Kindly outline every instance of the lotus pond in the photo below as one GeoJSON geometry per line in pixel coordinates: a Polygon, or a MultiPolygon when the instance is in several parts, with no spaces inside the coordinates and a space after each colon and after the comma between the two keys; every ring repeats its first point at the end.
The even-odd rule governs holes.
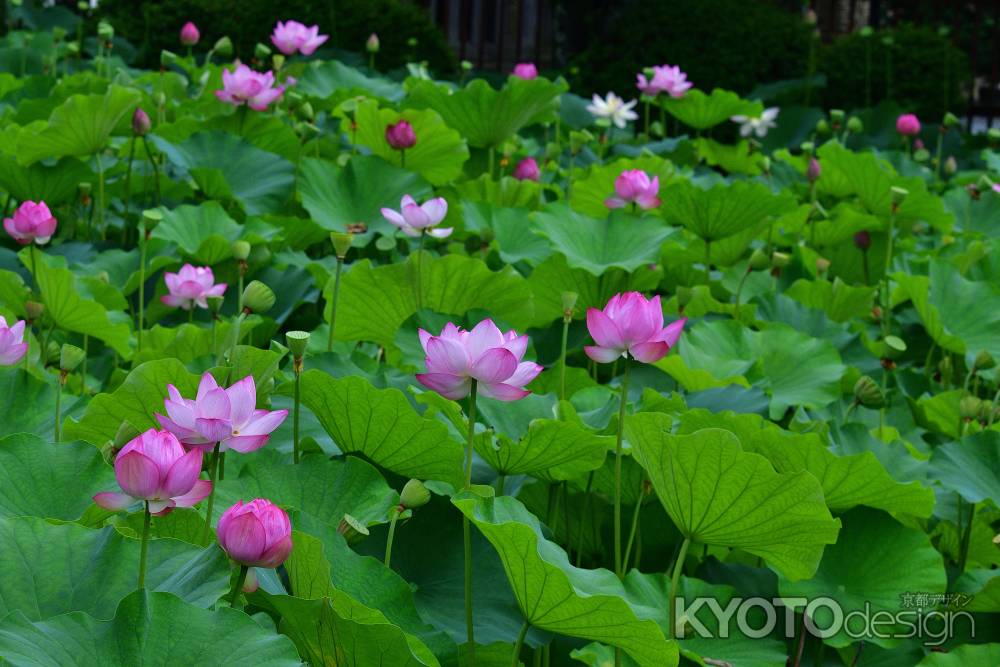
{"type": "Polygon", "coordinates": [[[10,665],[611,666],[990,666],[1000,665],[1000,205],[1000,137],[965,134],[955,116],[922,120],[890,105],[852,113],[804,107],[779,108],[723,90],[701,90],[676,66],[643,67],[613,95],[578,97],[558,74],[522,62],[508,77],[436,79],[422,64],[382,73],[374,35],[363,57],[339,58],[322,29],[282,20],[252,60],[234,61],[229,40],[187,25],[157,71],[126,66],[106,22],[83,50],[59,31],[10,31],[0,41],[4,57],[20,54],[22,68],[0,73],[0,194],[5,228],[0,257],[0,657],[10,665]]]}

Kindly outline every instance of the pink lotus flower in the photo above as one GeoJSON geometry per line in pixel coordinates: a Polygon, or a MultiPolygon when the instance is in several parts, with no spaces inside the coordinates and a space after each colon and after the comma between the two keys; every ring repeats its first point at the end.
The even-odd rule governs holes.
{"type": "Polygon", "coordinates": [[[898,117],[896,123],[896,128],[898,133],[904,136],[914,136],[920,133],[921,127],[920,121],[915,114],[903,114],[898,117]]]}
{"type": "Polygon", "coordinates": [[[33,242],[39,245],[44,245],[50,240],[56,229],[57,223],[44,201],[34,202],[26,199],[15,211],[13,217],[4,219],[3,224],[4,228],[11,237],[21,245],[27,245],[33,242]]]}
{"type": "Polygon", "coordinates": [[[434,336],[421,328],[417,331],[426,356],[425,361],[428,373],[416,375],[417,380],[423,385],[452,400],[458,400],[470,394],[472,380],[478,381],[478,391],[481,395],[504,401],[515,401],[531,393],[523,388],[541,372],[542,367],[536,363],[522,361],[528,344],[528,337],[512,331],[503,334],[489,318],[478,323],[471,332],[463,331],[451,323],[446,324],[440,335],[434,336]]]}
{"type": "Polygon", "coordinates": [[[592,359],[600,363],[607,363],[629,355],[641,362],[652,363],[665,356],[677,341],[687,318],[679,319],[664,328],[659,295],[648,300],[636,291],[613,296],[603,310],[590,308],[587,313],[588,329],[597,346],[585,346],[585,353],[592,359]]]}
{"type": "Polygon", "coordinates": [[[261,448],[268,442],[269,435],[285,420],[288,410],[271,411],[256,409],[256,391],[253,376],[247,376],[223,391],[210,373],[206,372],[202,376],[195,399],[185,399],[173,384],[169,384],[167,388],[169,397],[163,403],[168,416],[154,414],[161,426],[171,432],[185,445],[195,448],[208,448],[218,443],[221,451],[232,449],[241,453],[248,453],[261,448]]]}
{"type": "Polygon", "coordinates": [[[532,157],[527,157],[519,161],[512,173],[514,178],[520,180],[540,181],[540,171],[536,160],[532,157]]]}
{"type": "Polygon", "coordinates": [[[180,42],[186,46],[192,46],[197,44],[200,39],[200,34],[198,29],[195,24],[189,21],[184,24],[180,31],[180,42]]]}
{"type": "Polygon", "coordinates": [[[807,165],[806,174],[807,180],[811,183],[819,179],[822,172],[822,168],[820,162],[814,157],[810,157],[807,165]]]}
{"type": "Polygon", "coordinates": [[[521,79],[530,80],[537,78],[538,72],[534,63],[517,63],[514,68],[512,74],[516,77],[521,79]]]}
{"type": "Polygon", "coordinates": [[[195,305],[204,309],[208,309],[207,296],[222,296],[227,288],[225,283],[214,284],[214,276],[211,267],[195,267],[190,264],[185,264],[177,273],[165,272],[164,277],[169,294],[161,296],[161,300],[165,305],[189,310],[195,305]]]}
{"type": "Polygon", "coordinates": [[[654,97],[662,93],[667,93],[673,98],[680,98],[694,85],[687,80],[687,75],[677,66],[662,65],[652,67],[653,75],[648,80],[645,73],[638,73],[637,78],[637,86],[643,94],[654,97]]]}
{"type": "Polygon", "coordinates": [[[25,327],[25,321],[21,320],[17,321],[14,325],[9,327],[5,318],[0,315],[0,366],[10,366],[15,364],[23,358],[28,349],[28,343],[23,342],[25,327]]]}
{"type": "Polygon", "coordinates": [[[271,37],[272,42],[284,55],[291,55],[297,52],[307,56],[313,54],[317,48],[328,40],[329,36],[319,34],[318,24],[308,27],[294,20],[284,22],[278,21],[271,37]]]}
{"type": "Polygon", "coordinates": [[[995,193],[1000,194],[1000,183],[992,183],[991,188],[995,193]]]}
{"type": "Polygon", "coordinates": [[[217,523],[217,535],[220,545],[230,558],[239,564],[250,567],[276,568],[286,560],[292,551],[291,524],[286,512],[266,499],[257,498],[245,504],[240,500],[224,512],[217,523]]]}
{"type": "Polygon", "coordinates": [[[396,123],[387,125],[385,131],[385,137],[388,144],[395,150],[403,150],[411,148],[418,142],[414,131],[410,123],[405,120],[400,120],[396,123]]]}
{"type": "Polygon", "coordinates": [[[615,182],[615,191],[618,197],[612,197],[605,200],[605,205],[612,209],[625,207],[628,203],[634,203],[645,210],[657,207],[661,202],[657,196],[659,187],[658,175],[651,179],[643,170],[626,170],[619,175],[615,182]]]}
{"type": "Polygon", "coordinates": [[[151,120],[147,113],[140,107],[137,107],[132,117],[132,121],[131,121],[133,132],[136,136],[144,136],[151,130],[151,120]]]}
{"type": "Polygon", "coordinates": [[[223,90],[215,90],[216,97],[223,102],[238,106],[246,104],[251,108],[258,111],[266,110],[271,103],[281,98],[285,89],[284,85],[275,86],[275,80],[273,72],[260,73],[255,71],[243,64],[239,64],[235,71],[223,70],[222,74],[223,82],[223,90]]]}
{"type": "Polygon", "coordinates": [[[404,195],[401,200],[401,208],[400,212],[387,208],[382,208],[381,213],[385,219],[411,237],[419,237],[424,231],[436,238],[446,238],[452,233],[453,228],[433,228],[441,223],[447,213],[448,207],[447,201],[441,197],[430,199],[419,206],[410,195],[404,195]]]}
{"type": "Polygon", "coordinates": [[[124,510],[138,500],[148,501],[150,513],[159,516],[166,515],[175,507],[192,507],[210,494],[212,486],[211,482],[199,479],[202,465],[203,452],[199,449],[186,450],[171,432],[149,429],[125,445],[116,457],[114,467],[117,482],[124,493],[106,492],[96,494],[93,499],[99,506],[112,511],[124,510]]]}

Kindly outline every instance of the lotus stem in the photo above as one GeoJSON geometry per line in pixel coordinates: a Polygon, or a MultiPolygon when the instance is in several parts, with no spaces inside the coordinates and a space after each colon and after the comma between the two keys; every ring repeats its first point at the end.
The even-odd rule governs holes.
{"type": "Polygon", "coordinates": [[[149,506],[149,501],[144,501],[144,515],[143,528],[141,536],[140,555],[138,577],[138,589],[141,590],[145,588],[145,578],[147,566],[147,559],[151,517],[149,506]]]}
{"type": "Polygon", "coordinates": [[[327,352],[332,351],[334,340],[335,332],[336,314],[338,302],[340,281],[343,263],[344,259],[338,256],[336,266],[334,280],[334,286],[332,298],[330,306],[331,306],[327,352]]]}
{"type": "Polygon", "coordinates": [[[641,486],[640,489],[640,494],[637,500],[635,508],[633,513],[630,532],[623,560],[626,565],[629,561],[629,559],[635,539],[639,523],[642,504],[642,499],[641,486]]]}
{"type": "Polygon", "coordinates": [[[615,479],[614,500],[614,537],[614,552],[615,572],[619,579],[624,578],[624,572],[622,556],[621,531],[621,499],[622,451],[625,417],[628,398],[628,387],[630,367],[629,357],[625,356],[624,371],[621,389],[621,397],[619,410],[615,451],[615,460],[614,475],[615,479]]]}
{"type": "Polygon", "coordinates": [[[575,563],[576,567],[580,567],[582,559],[584,525],[582,522],[586,521],[592,496],[592,488],[595,472],[591,471],[588,476],[585,492],[582,514],[581,515],[581,525],[577,540],[577,551],[575,563]]]}
{"type": "Polygon", "coordinates": [[[568,336],[568,331],[571,318],[564,315],[561,340],[560,359],[560,385],[559,400],[562,401],[566,400],[566,360],[568,336]]]}
{"type": "Polygon", "coordinates": [[[206,508],[206,519],[203,534],[203,544],[207,545],[211,534],[213,510],[216,487],[216,482],[218,470],[220,454],[220,443],[216,442],[212,454],[212,459],[209,469],[209,479],[211,483],[211,487],[206,508]]]}
{"type": "Polygon", "coordinates": [[[416,308],[419,311],[422,307],[422,295],[421,274],[422,254],[425,241],[426,231],[421,229],[419,238],[418,247],[415,259],[415,267],[416,273],[415,286],[416,308]]]}
{"type": "Polygon", "coordinates": [[[137,338],[137,348],[141,353],[143,336],[145,298],[144,293],[145,289],[146,267],[147,239],[145,220],[143,219],[139,231],[140,237],[139,241],[140,257],[138,295],[138,315],[137,338]]]}
{"type": "Polygon", "coordinates": [[[154,182],[155,202],[157,206],[161,206],[161,195],[158,164],[149,148],[148,141],[145,135],[142,137],[144,150],[151,165],[154,177],[154,182]]]}
{"type": "MultiPolygon", "coordinates": [[[[463,514],[464,568],[464,592],[466,631],[468,650],[468,666],[474,667],[476,663],[475,652],[472,588],[472,560],[471,537],[471,523],[467,515],[463,514]]],[[[472,457],[475,432],[476,414],[477,382],[474,378],[471,383],[468,413],[469,424],[465,466],[465,490],[471,489],[472,477],[472,457]]]]}
{"type": "Polygon", "coordinates": [[[674,565],[668,597],[669,638],[673,639],[677,637],[676,632],[676,618],[675,601],[680,578],[687,552],[691,542],[690,538],[685,537],[674,565]]]}
{"type": "Polygon", "coordinates": [[[230,607],[236,608],[239,597],[248,575],[249,569],[247,565],[241,565],[229,597],[230,607]]]}
{"type": "Polygon", "coordinates": [[[300,404],[300,380],[303,368],[303,357],[298,357],[293,360],[294,384],[293,432],[293,463],[298,464],[301,456],[300,447],[300,413],[301,409],[300,404]]]}
{"type": "Polygon", "coordinates": [[[104,216],[105,212],[105,180],[103,162],[101,158],[100,151],[95,153],[95,157],[98,169],[98,201],[97,205],[98,209],[98,226],[100,229],[102,240],[106,235],[106,231],[104,226],[105,220],[104,216]]]}
{"type": "Polygon", "coordinates": [[[56,392],[55,403],[54,428],[54,440],[56,443],[60,442],[61,430],[61,397],[63,388],[65,387],[67,374],[66,371],[60,371],[60,377],[56,392]]]}
{"type": "MultiPolygon", "coordinates": [[[[976,504],[970,501],[968,519],[961,533],[961,537],[958,561],[958,570],[960,576],[965,571],[971,539],[971,534],[976,511],[976,504]]],[[[960,519],[963,506],[963,502],[960,496],[959,500],[958,507],[960,519]]]]}
{"type": "Polygon", "coordinates": [[[131,179],[135,150],[135,145],[136,139],[134,135],[130,140],[129,154],[125,182],[125,194],[123,204],[124,209],[123,216],[123,246],[127,246],[129,238],[128,216],[129,210],[131,190],[131,179]]]}
{"type": "Polygon", "coordinates": [[[526,620],[523,624],[514,645],[511,667],[518,667],[520,664],[520,655],[526,635],[530,626],[530,622],[526,620]]]}
{"type": "Polygon", "coordinates": [[[385,553],[384,558],[384,564],[386,568],[390,567],[392,549],[397,522],[400,513],[399,506],[391,508],[390,524],[385,553]]]}

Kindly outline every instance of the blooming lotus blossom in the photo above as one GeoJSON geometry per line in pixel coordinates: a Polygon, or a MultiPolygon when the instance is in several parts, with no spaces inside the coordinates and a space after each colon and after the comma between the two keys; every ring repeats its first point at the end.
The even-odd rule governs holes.
{"type": "Polygon", "coordinates": [[[992,183],[991,188],[995,193],[1000,194],[1000,183],[992,183]]]}
{"type": "Polygon", "coordinates": [[[192,399],[185,399],[174,385],[167,384],[168,398],[163,401],[167,416],[159,414],[155,415],[161,426],[171,432],[185,445],[195,448],[209,448],[218,442],[220,451],[231,449],[241,453],[248,453],[261,448],[268,442],[269,435],[285,420],[288,410],[271,411],[256,409],[256,390],[253,376],[247,376],[224,390],[217,383],[212,375],[206,372],[201,378],[196,397],[192,399]]]}
{"type": "Polygon", "coordinates": [[[744,115],[733,115],[730,120],[741,125],[739,133],[743,137],[748,137],[752,134],[759,138],[764,138],[770,129],[776,127],[776,119],[780,111],[778,107],[771,107],[764,110],[760,117],[751,117],[744,115]]]}
{"type": "Polygon", "coordinates": [[[5,230],[18,244],[27,245],[33,242],[39,245],[44,245],[50,240],[56,229],[57,223],[44,201],[34,202],[26,199],[15,211],[12,218],[4,218],[3,225],[5,230]]]}
{"type": "Polygon", "coordinates": [[[17,321],[14,325],[9,327],[5,318],[0,315],[0,366],[10,366],[15,364],[23,358],[28,349],[28,344],[23,341],[25,326],[25,321],[21,320],[17,321]]]}
{"type": "Polygon", "coordinates": [[[621,208],[630,203],[634,203],[645,210],[657,207],[662,201],[657,197],[659,186],[658,175],[651,179],[643,170],[624,170],[617,178],[615,182],[615,190],[617,197],[612,197],[605,200],[605,204],[609,209],[621,208]]]}
{"type": "Polygon", "coordinates": [[[517,63],[512,72],[513,76],[521,79],[528,80],[535,79],[538,75],[537,69],[534,63],[517,63]]]}
{"type": "Polygon", "coordinates": [[[632,100],[626,103],[623,99],[610,91],[604,99],[594,93],[591,104],[585,108],[594,116],[599,119],[607,119],[617,127],[621,129],[625,129],[627,122],[638,119],[638,114],[632,110],[637,104],[637,100],[632,100]]]}
{"type": "Polygon", "coordinates": [[[435,336],[422,329],[418,331],[421,344],[426,354],[427,373],[416,375],[417,380],[423,385],[452,400],[458,400],[470,394],[472,381],[477,380],[478,391],[481,395],[504,401],[515,401],[531,393],[523,388],[541,372],[542,367],[536,363],[522,361],[528,344],[528,337],[512,331],[503,334],[491,319],[485,319],[470,331],[464,331],[451,323],[447,324],[439,335],[435,336]]]}
{"type": "Polygon", "coordinates": [[[258,498],[246,503],[239,501],[224,512],[217,523],[217,535],[220,545],[230,558],[239,564],[249,567],[276,568],[287,559],[293,549],[290,520],[284,510],[265,499],[258,498]]]}
{"type": "Polygon", "coordinates": [[[297,52],[307,56],[313,54],[317,48],[328,40],[329,35],[319,35],[319,29],[317,25],[308,27],[294,20],[284,22],[278,21],[271,36],[272,43],[285,55],[291,55],[297,52]]]}
{"type": "Polygon", "coordinates": [[[411,148],[417,143],[417,139],[411,124],[405,120],[400,120],[396,123],[387,125],[385,132],[385,137],[388,144],[394,149],[399,150],[403,150],[411,148]]]}
{"type": "Polygon", "coordinates": [[[448,207],[447,201],[441,197],[430,199],[419,206],[410,195],[404,195],[401,200],[401,210],[397,211],[387,208],[382,208],[381,213],[385,219],[411,237],[418,237],[425,231],[430,235],[436,238],[447,238],[452,232],[454,228],[434,228],[443,221],[447,213],[448,207]]]}
{"type": "Polygon", "coordinates": [[[164,278],[169,294],[161,296],[161,300],[166,306],[179,307],[184,310],[191,310],[195,305],[204,309],[208,309],[207,296],[223,296],[228,285],[224,283],[214,284],[214,276],[211,267],[195,267],[190,264],[185,264],[178,273],[166,272],[164,278]]]}
{"type": "Polygon", "coordinates": [[[199,449],[186,450],[172,433],[163,430],[149,429],[125,445],[116,457],[114,467],[117,482],[124,493],[106,492],[95,494],[94,501],[100,506],[108,510],[119,511],[127,508],[138,500],[148,501],[150,513],[159,516],[167,514],[175,507],[192,507],[210,494],[213,483],[199,479],[202,465],[203,452],[199,449]]]}
{"type": "Polygon", "coordinates": [[[903,114],[898,117],[896,123],[896,128],[898,133],[904,136],[915,136],[919,134],[921,130],[921,125],[917,116],[913,114],[903,114]]]}
{"type": "Polygon", "coordinates": [[[184,24],[180,31],[179,37],[182,44],[186,46],[192,46],[197,44],[200,39],[200,33],[197,27],[194,23],[189,21],[184,24]]]}
{"type": "Polygon", "coordinates": [[[240,63],[234,71],[223,70],[222,74],[223,82],[223,90],[215,90],[215,95],[220,101],[237,106],[246,104],[251,108],[258,111],[266,110],[271,103],[281,98],[285,88],[284,84],[275,86],[275,78],[273,72],[259,73],[240,63]]]}
{"type": "Polygon", "coordinates": [[[637,78],[637,86],[642,93],[654,97],[662,93],[666,93],[673,98],[680,98],[694,85],[687,80],[687,75],[677,66],[662,65],[652,67],[653,75],[648,80],[645,73],[638,73],[637,78]]]}
{"type": "Polygon", "coordinates": [[[540,171],[536,160],[532,157],[527,157],[519,161],[512,173],[514,179],[523,180],[539,181],[540,177],[540,171]]]}
{"type": "Polygon", "coordinates": [[[613,296],[602,311],[591,307],[587,313],[587,325],[591,336],[598,345],[585,347],[585,353],[592,359],[601,363],[609,363],[621,357],[630,357],[645,363],[652,363],[665,356],[677,341],[687,318],[678,320],[664,327],[659,295],[648,300],[638,292],[628,292],[613,296]]]}

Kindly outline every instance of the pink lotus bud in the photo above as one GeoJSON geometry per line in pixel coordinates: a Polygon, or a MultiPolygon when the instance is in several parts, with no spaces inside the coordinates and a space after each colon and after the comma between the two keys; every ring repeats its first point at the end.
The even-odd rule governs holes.
{"type": "Polygon", "coordinates": [[[539,181],[540,177],[540,171],[536,160],[532,157],[528,157],[521,160],[516,166],[512,174],[515,179],[524,180],[539,181]]]}
{"type": "Polygon", "coordinates": [[[283,85],[275,86],[275,80],[273,72],[259,73],[240,63],[234,71],[222,69],[223,89],[215,91],[215,95],[220,101],[237,106],[246,104],[251,108],[258,111],[266,110],[270,104],[281,98],[285,89],[283,85]]]}
{"type": "Polygon", "coordinates": [[[137,107],[132,118],[132,127],[133,131],[136,136],[144,136],[151,130],[151,119],[145,111],[139,107],[137,107]]]}
{"type": "Polygon", "coordinates": [[[821,166],[818,160],[814,157],[810,157],[806,172],[806,177],[809,182],[814,182],[818,180],[821,174],[821,166]]]}
{"type": "Polygon", "coordinates": [[[214,276],[211,267],[195,267],[190,264],[185,264],[178,273],[166,272],[164,278],[169,293],[161,297],[161,302],[168,306],[189,310],[195,305],[204,309],[208,309],[207,297],[223,295],[227,287],[225,283],[214,284],[214,276]]]}
{"type": "Polygon", "coordinates": [[[521,79],[530,80],[535,79],[538,75],[537,69],[534,63],[519,63],[515,65],[512,74],[516,77],[521,79]]]}
{"type": "Polygon", "coordinates": [[[903,114],[898,117],[896,123],[896,128],[898,133],[904,136],[914,136],[920,133],[921,127],[920,121],[915,114],[903,114]]]}
{"type": "Polygon", "coordinates": [[[502,401],[515,401],[531,393],[523,388],[543,370],[541,366],[533,362],[522,361],[528,345],[528,336],[519,335],[515,331],[501,332],[491,319],[482,320],[471,332],[464,331],[449,322],[437,337],[422,329],[417,330],[425,353],[426,373],[416,375],[416,379],[423,385],[449,399],[458,400],[470,394],[472,381],[477,380],[478,394],[502,401]]]}
{"type": "Polygon", "coordinates": [[[924,143],[919,137],[915,139],[914,138],[913,147],[915,151],[923,150],[925,147],[924,143]]]}
{"type": "Polygon", "coordinates": [[[403,150],[411,148],[417,143],[417,139],[414,130],[409,122],[401,119],[397,123],[387,125],[385,132],[385,137],[388,144],[394,149],[399,150],[403,150]]]}
{"type": "Polygon", "coordinates": [[[410,195],[404,195],[401,200],[401,210],[397,211],[387,208],[382,208],[381,213],[388,222],[399,228],[408,236],[417,237],[424,231],[436,238],[447,238],[452,232],[454,228],[436,228],[443,220],[447,214],[448,206],[447,201],[441,197],[430,199],[419,206],[410,195]]]}
{"type": "Polygon", "coordinates": [[[867,251],[871,244],[871,239],[868,231],[863,230],[856,233],[853,238],[854,243],[856,247],[863,251],[867,251]]]}
{"type": "Polygon", "coordinates": [[[47,244],[57,227],[57,221],[51,214],[47,206],[43,201],[35,202],[26,199],[15,211],[13,217],[4,219],[3,224],[4,228],[11,237],[21,245],[27,245],[33,242],[39,245],[47,244]]]}
{"type": "Polygon", "coordinates": [[[329,35],[320,35],[318,25],[308,27],[296,21],[288,21],[284,23],[278,21],[271,37],[272,42],[284,55],[291,55],[297,52],[307,56],[312,54],[317,48],[328,40],[329,35]]]}
{"type": "Polygon", "coordinates": [[[377,34],[373,32],[369,37],[366,42],[366,52],[373,54],[378,52],[380,48],[380,42],[377,34]]]}
{"type": "Polygon", "coordinates": [[[597,346],[584,346],[585,353],[592,359],[600,363],[609,363],[621,357],[631,357],[644,363],[652,363],[664,357],[676,343],[682,331],[687,318],[680,319],[663,328],[663,313],[658,295],[648,300],[637,291],[614,295],[602,311],[591,307],[587,313],[587,327],[597,346]]]}
{"type": "Polygon", "coordinates": [[[189,21],[184,24],[180,31],[180,42],[186,46],[194,46],[200,41],[200,34],[198,29],[194,23],[189,21]]]}
{"type": "Polygon", "coordinates": [[[6,319],[0,315],[0,366],[12,366],[22,359],[27,352],[28,348],[28,344],[23,341],[24,333],[26,324],[24,320],[19,320],[12,326],[8,327],[6,319]]]}
{"type": "Polygon", "coordinates": [[[645,210],[657,207],[661,202],[657,196],[659,187],[658,176],[654,176],[651,180],[643,170],[626,170],[619,175],[615,182],[615,190],[617,197],[605,199],[605,205],[609,208],[621,208],[630,203],[634,203],[645,210]]]}
{"type": "Polygon", "coordinates": [[[292,551],[291,525],[286,512],[268,500],[257,498],[245,504],[240,500],[224,512],[217,523],[217,534],[220,545],[230,558],[238,564],[250,567],[276,568],[286,560],[292,551]]]}
{"type": "Polygon", "coordinates": [[[202,465],[203,453],[201,449],[186,450],[171,432],[149,429],[126,444],[116,456],[114,467],[117,482],[124,493],[105,492],[94,495],[94,501],[101,507],[114,511],[124,510],[139,500],[148,501],[150,513],[160,516],[167,514],[175,507],[192,507],[206,497],[211,491],[211,482],[199,479],[202,465]]]}

